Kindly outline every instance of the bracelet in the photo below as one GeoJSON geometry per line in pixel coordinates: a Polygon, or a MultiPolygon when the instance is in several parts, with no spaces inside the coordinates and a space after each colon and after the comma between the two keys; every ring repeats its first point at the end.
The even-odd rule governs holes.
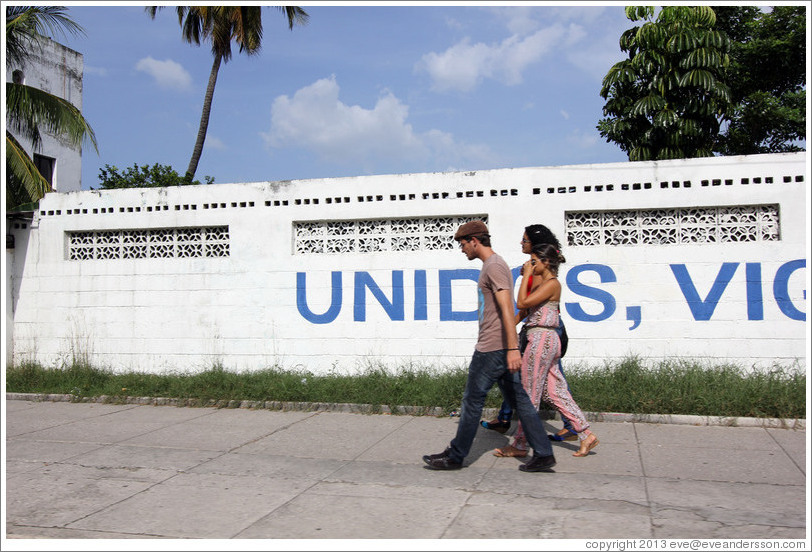
{"type": "Polygon", "coordinates": [[[510,351],[514,351],[513,350],[517,351],[521,350],[518,348],[510,348],[506,350],[510,351]]]}

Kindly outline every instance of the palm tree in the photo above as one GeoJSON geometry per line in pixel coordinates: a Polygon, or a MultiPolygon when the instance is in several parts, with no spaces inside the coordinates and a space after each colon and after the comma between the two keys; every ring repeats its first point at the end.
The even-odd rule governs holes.
{"type": "MultiPolygon", "coordinates": [[[[74,148],[79,148],[85,140],[89,140],[98,153],[98,148],[93,130],[76,107],[66,100],[19,82],[6,82],[7,123],[6,138],[7,147],[6,152],[7,177],[6,182],[6,201],[8,210],[32,209],[34,204],[52,189],[51,185],[39,172],[20,141],[29,141],[35,151],[42,147],[41,131],[58,136],[74,148]]],[[[64,14],[66,8],[57,6],[8,6],[6,12],[6,68],[23,68],[29,57],[40,47],[40,40],[49,34],[82,34],[82,28],[64,14]]]]}
{"type": "MultiPolygon", "coordinates": [[[[239,52],[251,55],[258,53],[261,47],[262,33],[261,6],[183,6],[176,9],[184,40],[191,44],[200,45],[202,41],[210,41],[214,59],[205,95],[198,133],[194,148],[185,176],[190,182],[194,177],[202,152],[208,126],[214,90],[221,62],[228,62],[232,55],[231,46],[232,41],[239,45],[239,52]]],[[[293,6],[279,6],[287,18],[289,30],[297,23],[305,24],[309,16],[302,8],[293,6]]],[[[160,7],[147,7],[146,11],[153,19],[160,7]]]]}

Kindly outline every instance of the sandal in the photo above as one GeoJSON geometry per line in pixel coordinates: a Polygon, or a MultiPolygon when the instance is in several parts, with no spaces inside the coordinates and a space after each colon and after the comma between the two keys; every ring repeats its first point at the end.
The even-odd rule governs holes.
{"type": "Polygon", "coordinates": [[[521,458],[526,457],[528,453],[527,450],[522,450],[512,446],[513,445],[508,445],[510,446],[495,449],[492,455],[499,457],[514,457],[521,458]]]}
{"type": "Polygon", "coordinates": [[[509,421],[501,421],[497,419],[489,421],[481,421],[481,424],[484,428],[496,431],[503,434],[509,429],[511,425],[509,421]]]}
{"type": "Polygon", "coordinates": [[[587,444],[586,440],[581,443],[581,448],[577,452],[573,453],[573,456],[578,457],[586,457],[593,448],[599,444],[599,440],[593,435],[594,439],[587,444]]]}
{"type": "Polygon", "coordinates": [[[554,434],[548,434],[548,438],[553,441],[572,441],[577,439],[577,433],[569,429],[565,428],[554,434]]]}

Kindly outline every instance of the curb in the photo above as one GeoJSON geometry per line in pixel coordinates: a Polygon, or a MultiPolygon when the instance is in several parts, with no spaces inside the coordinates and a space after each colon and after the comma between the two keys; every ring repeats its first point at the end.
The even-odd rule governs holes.
{"type": "MultiPolygon", "coordinates": [[[[443,407],[397,406],[339,403],[229,400],[211,400],[145,397],[125,397],[117,396],[79,397],[69,394],[14,393],[6,393],[6,400],[20,400],[38,402],[67,402],[109,404],[124,404],[162,406],[260,409],[290,411],[321,411],[372,414],[386,414],[442,417],[446,415],[443,407]]],[[[736,427],[754,427],[799,430],[806,430],[806,419],[761,418],[688,415],[613,413],[608,412],[584,412],[587,419],[594,422],[625,423],[642,423],[680,425],[736,427]]],[[[561,420],[560,413],[546,410],[540,412],[544,420],[561,420]]],[[[487,418],[498,415],[498,408],[485,408],[482,415],[487,418]]]]}

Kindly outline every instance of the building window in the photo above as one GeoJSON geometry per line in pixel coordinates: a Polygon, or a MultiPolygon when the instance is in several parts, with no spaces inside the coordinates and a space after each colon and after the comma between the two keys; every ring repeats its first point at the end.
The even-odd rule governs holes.
{"type": "Polygon", "coordinates": [[[567,212],[565,216],[568,246],[622,246],[749,242],[780,241],[780,219],[778,205],[767,205],[706,207],[665,209],[582,212],[567,212]]]}
{"type": "Polygon", "coordinates": [[[42,176],[47,180],[49,184],[53,186],[53,179],[55,168],[56,160],[53,158],[41,155],[35,153],[33,157],[33,162],[42,176]]]}

